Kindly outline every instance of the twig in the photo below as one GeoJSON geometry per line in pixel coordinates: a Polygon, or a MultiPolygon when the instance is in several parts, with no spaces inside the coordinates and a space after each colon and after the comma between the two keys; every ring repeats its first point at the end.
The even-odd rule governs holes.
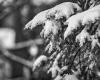
{"type": "Polygon", "coordinates": [[[22,64],[30,68],[32,68],[32,62],[19,57],[14,55],[14,54],[10,52],[6,49],[2,47],[0,47],[0,51],[4,54],[3,55],[10,59],[20,63],[21,64],[22,64]]]}
{"type": "Polygon", "coordinates": [[[14,46],[11,48],[9,49],[13,50],[22,48],[31,46],[32,45],[36,45],[34,44],[39,45],[43,44],[43,40],[39,39],[34,39],[36,40],[31,40],[23,42],[18,43],[14,46]]]}

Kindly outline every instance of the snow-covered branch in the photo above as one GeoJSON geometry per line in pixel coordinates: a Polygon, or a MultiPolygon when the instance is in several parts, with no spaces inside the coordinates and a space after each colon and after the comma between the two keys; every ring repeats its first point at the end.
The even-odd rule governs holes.
{"type": "MultiPolygon", "coordinates": [[[[99,52],[98,50],[100,47],[100,25],[100,4],[94,6],[94,4],[90,6],[88,5],[88,1],[85,0],[86,4],[85,6],[83,3],[83,7],[80,7],[77,3],[67,2],[62,3],[52,8],[45,11],[41,12],[34,17],[26,26],[26,28],[28,28],[33,29],[39,25],[43,26],[43,28],[41,32],[41,36],[43,37],[46,42],[45,42],[47,45],[44,51],[46,52],[47,56],[48,57],[44,56],[44,61],[40,55],[41,58],[38,58],[34,64],[37,65],[33,68],[40,67],[42,62],[43,61],[47,62],[47,57],[49,58],[48,61],[47,67],[48,71],[46,72],[51,73],[52,78],[55,80],[70,80],[68,79],[74,80],[78,80],[77,75],[81,74],[84,79],[82,80],[88,80],[84,74],[91,75],[93,74],[92,70],[93,71],[96,64],[97,55],[93,53],[97,53],[99,52]],[[83,11],[82,11],[84,7],[90,7],[83,11]],[[77,74],[73,73],[75,72],[74,70],[75,68],[78,72],[77,74]],[[65,69],[62,68],[66,67],[65,68],[65,69]]],[[[90,80],[90,77],[89,78],[90,80]]]]}

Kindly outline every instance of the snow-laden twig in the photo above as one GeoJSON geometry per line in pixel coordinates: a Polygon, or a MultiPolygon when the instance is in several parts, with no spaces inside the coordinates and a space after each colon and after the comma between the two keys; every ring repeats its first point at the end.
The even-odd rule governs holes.
{"type": "Polygon", "coordinates": [[[41,35],[44,39],[45,38],[51,34],[53,35],[57,35],[59,30],[61,29],[61,24],[58,22],[54,20],[47,20],[46,22],[45,20],[45,25],[43,31],[42,29],[41,35]]]}
{"type": "Polygon", "coordinates": [[[41,25],[45,23],[46,19],[47,19],[46,16],[49,10],[44,10],[46,11],[43,11],[37,14],[31,21],[26,24],[25,29],[29,29],[28,28],[32,29],[36,27],[37,25],[41,25]]]}
{"type": "Polygon", "coordinates": [[[85,42],[87,38],[89,40],[90,39],[90,35],[89,34],[86,30],[87,29],[83,29],[80,34],[79,33],[76,37],[76,42],[79,42],[81,47],[82,45],[83,47],[83,45],[85,42]]]}
{"type": "Polygon", "coordinates": [[[77,80],[79,79],[75,76],[77,75],[74,75],[66,74],[64,78],[62,79],[65,80],[77,80]]]}
{"type": "Polygon", "coordinates": [[[77,12],[80,12],[81,10],[81,9],[78,4],[70,2],[65,2],[63,3],[62,3],[50,9],[49,13],[48,11],[48,16],[54,16],[56,18],[54,19],[59,19],[63,17],[66,17],[67,20],[69,17],[77,12]]]}
{"type": "Polygon", "coordinates": [[[70,2],[66,2],[62,3],[50,9],[43,11],[39,13],[28,23],[27,23],[25,28],[29,28],[32,29],[36,27],[38,25],[44,24],[45,22],[48,18],[53,18],[50,16],[54,16],[56,18],[54,19],[59,19],[63,17],[69,18],[70,16],[80,11],[81,11],[81,9],[78,5],[78,4],[70,2]]]}
{"type": "Polygon", "coordinates": [[[46,63],[48,59],[45,55],[41,55],[41,56],[37,58],[33,64],[33,71],[40,67],[41,67],[44,62],[46,63]]]}
{"type": "Polygon", "coordinates": [[[68,24],[68,26],[64,34],[64,38],[68,37],[73,31],[74,30],[76,30],[80,27],[82,27],[82,24],[84,26],[88,24],[93,23],[98,20],[100,20],[100,5],[96,6],[83,12],[79,13],[75,15],[74,15],[68,19],[65,23],[67,26],[68,24]]]}

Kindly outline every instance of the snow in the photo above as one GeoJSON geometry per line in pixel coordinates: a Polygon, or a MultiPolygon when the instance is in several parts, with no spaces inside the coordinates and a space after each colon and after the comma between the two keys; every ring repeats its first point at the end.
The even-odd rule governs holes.
{"type": "Polygon", "coordinates": [[[41,37],[43,34],[44,39],[45,38],[52,32],[53,26],[52,21],[48,20],[45,22],[45,25],[43,31],[41,33],[41,37]]]}
{"type": "Polygon", "coordinates": [[[57,52],[54,52],[50,57],[49,59],[53,59],[57,54],[57,52]]]}
{"type": "Polygon", "coordinates": [[[75,76],[77,75],[74,75],[66,74],[63,80],[77,80],[79,79],[75,76]]]}
{"type": "Polygon", "coordinates": [[[84,25],[88,24],[93,23],[97,20],[100,20],[100,10],[96,10],[89,12],[86,14],[85,15],[82,22],[82,25],[84,25]]]}
{"type": "MultiPolygon", "coordinates": [[[[64,34],[64,39],[66,38],[73,33],[73,30],[77,30],[79,27],[83,26],[87,27],[86,25],[93,23],[98,20],[100,20],[100,5],[98,5],[83,12],[81,12],[79,11],[81,11],[81,9],[78,5],[78,4],[70,2],[66,2],[59,4],[52,8],[41,12],[36,15],[26,26],[26,28],[28,28],[32,29],[36,27],[38,26],[36,25],[45,24],[44,27],[44,28],[41,33],[41,35],[45,38],[47,38],[52,32],[52,36],[57,35],[59,30],[61,29],[61,24],[57,21],[55,20],[58,19],[59,19],[63,17],[66,17],[67,21],[66,19],[65,25],[67,25],[68,26],[65,31],[64,34]],[[55,16],[55,17],[53,20],[51,16],[55,16]],[[76,12],[75,13],[75,10],[76,8],[76,12]],[[50,19],[47,18],[50,17],[50,19]],[[78,12],[80,12],[79,14],[78,12]],[[74,13],[75,15],[73,15],[74,13]],[[75,14],[76,13],[78,13],[76,14],[75,14]]],[[[89,39],[89,35],[90,36],[86,30],[82,30],[82,32],[76,36],[76,42],[80,41],[78,42],[80,42],[80,46],[82,46],[85,41],[86,38],[89,39]]],[[[97,40],[93,39],[92,44],[94,47],[95,45],[96,44],[99,42],[97,40]]],[[[51,51],[53,49],[53,45],[50,43],[48,46],[49,49],[50,47],[49,51],[51,51]]]]}
{"type": "Polygon", "coordinates": [[[66,2],[62,3],[50,9],[49,13],[48,11],[48,16],[55,16],[55,19],[59,19],[63,17],[66,17],[66,20],[68,18],[73,14],[75,14],[75,10],[76,8],[76,12],[80,12],[81,10],[81,9],[78,5],[78,4],[70,2],[66,2]]]}
{"type": "Polygon", "coordinates": [[[56,56],[55,60],[57,60],[57,61],[62,57],[63,53],[61,52],[56,56]]]}
{"type": "MultiPolygon", "coordinates": [[[[27,28],[31,28],[32,29],[36,27],[41,24],[45,24],[41,33],[41,35],[43,38],[47,38],[51,40],[49,41],[48,45],[46,47],[45,51],[48,51],[49,55],[52,55],[49,58],[49,60],[51,60],[49,64],[49,68],[48,73],[50,73],[51,71],[52,77],[55,80],[62,80],[62,78],[59,74],[64,71],[68,69],[68,66],[64,66],[62,61],[61,66],[61,68],[58,64],[60,60],[63,61],[63,58],[65,62],[63,63],[67,62],[67,60],[64,56],[62,52],[59,53],[58,54],[56,50],[54,53],[50,53],[52,52],[55,46],[54,41],[53,43],[53,38],[58,35],[58,31],[61,30],[61,24],[58,19],[63,18],[61,17],[66,17],[66,22],[63,23],[66,25],[67,25],[67,27],[64,33],[64,39],[71,35],[71,34],[75,34],[73,32],[74,30],[78,31],[78,29],[82,27],[84,29],[80,31],[81,32],[77,34],[75,40],[77,42],[79,42],[80,47],[83,46],[86,41],[87,40],[91,42],[91,48],[94,49],[94,47],[98,45],[100,48],[100,44],[98,38],[99,36],[100,38],[100,30],[98,27],[95,34],[90,34],[88,30],[90,29],[91,25],[91,23],[94,23],[100,20],[100,5],[98,5],[85,11],[81,12],[78,12],[82,10],[81,9],[77,4],[69,2],[64,2],[48,10],[42,12],[36,15],[26,26],[27,28]],[[76,13],[75,11],[76,8],[76,13]],[[49,35],[49,38],[48,37],[49,35]],[[52,38],[52,41],[51,39],[52,38]]],[[[34,70],[39,67],[41,67],[43,61],[46,62],[48,60],[46,56],[42,55],[37,59],[36,60],[33,65],[33,70],[34,70]]],[[[73,74],[63,74],[66,75],[62,77],[64,77],[63,80],[77,80],[79,79],[75,76],[80,73],[80,69],[79,71],[76,71],[72,70],[73,74]]],[[[94,65],[94,63],[90,63],[92,64],[88,67],[92,68],[94,65]]],[[[56,45],[56,49],[57,47],[59,45],[56,45]]],[[[61,33],[60,33],[61,35],[63,34],[61,33]]],[[[87,52],[86,54],[88,54],[87,52]]],[[[60,44],[60,41],[59,42],[60,44]]]]}
{"type": "Polygon", "coordinates": [[[96,6],[83,12],[79,13],[77,13],[77,14],[70,17],[65,23],[65,25],[69,25],[68,26],[64,34],[64,38],[68,37],[71,33],[72,35],[73,30],[77,29],[76,30],[78,29],[76,28],[83,26],[81,25],[85,26],[87,24],[93,23],[97,20],[100,20],[100,8],[99,10],[100,6],[99,4],[98,6],[96,6]]]}
{"type": "Polygon", "coordinates": [[[48,54],[49,52],[50,54],[53,49],[53,43],[50,41],[48,45],[46,46],[45,51],[48,51],[48,54]]]}
{"type": "Polygon", "coordinates": [[[25,29],[29,28],[32,29],[36,27],[38,26],[36,25],[40,25],[45,23],[46,19],[46,17],[48,10],[44,10],[46,11],[43,11],[37,14],[30,22],[26,24],[25,29]]]}
{"type": "Polygon", "coordinates": [[[62,80],[62,76],[58,75],[54,80],[62,80]]]}
{"type": "Polygon", "coordinates": [[[90,9],[87,10],[93,11],[91,10],[96,10],[100,9],[100,5],[97,5],[91,8],[90,6],[90,9]]]}
{"type": "Polygon", "coordinates": [[[61,57],[62,53],[59,53],[56,57],[51,68],[50,68],[48,72],[51,72],[52,74],[52,78],[55,78],[56,77],[58,73],[60,73],[61,70],[60,69],[58,65],[58,61],[61,57]]]}
{"type": "Polygon", "coordinates": [[[61,68],[61,72],[62,72],[68,69],[68,66],[64,66],[61,68]]]}
{"type": "Polygon", "coordinates": [[[76,29],[81,26],[81,22],[83,18],[84,13],[83,15],[83,13],[78,13],[78,14],[71,16],[65,23],[65,25],[69,25],[68,26],[65,32],[64,33],[64,39],[70,35],[74,29],[76,29]]]}
{"type": "Polygon", "coordinates": [[[80,32],[82,33],[79,33],[76,37],[76,42],[79,42],[81,47],[82,45],[83,47],[83,43],[84,44],[86,39],[88,39],[89,41],[90,36],[88,32],[87,33],[86,29],[84,29],[80,32]]]}
{"type": "Polygon", "coordinates": [[[100,44],[98,40],[99,35],[100,31],[98,31],[93,35],[89,35],[89,34],[86,30],[86,28],[82,30],[81,33],[79,33],[76,37],[76,42],[79,42],[81,47],[82,46],[84,46],[82,45],[86,42],[86,38],[88,41],[91,41],[91,48],[94,49],[94,48],[97,44],[100,48],[100,44]]]}
{"type": "Polygon", "coordinates": [[[98,40],[98,36],[100,31],[99,30],[96,34],[92,35],[88,35],[90,34],[86,31],[86,28],[82,30],[81,33],[79,33],[76,37],[76,42],[79,42],[80,46],[84,46],[82,45],[86,42],[86,38],[88,41],[91,41],[91,47],[93,50],[96,45],[100,46],[100,44],[98,40]]]}
{"type": "Polygon", "coordinates": [[[97,35],[93,35],[92,37],[91,35],[91,45],[93,50],[95,46],[98,45],[100,48],[100,44],[97,37],[95,36],[97,35]]]}
{"type": "Polygon", "coordinates": [[[41,33],[41,36],[45,38],[49,36],[50,32],[51,33],[54,35],[55,35],[59,32],[57,31],[60,30],[60,26],[61,27],[59,22],[57,23],[56,21],[52,20],[47,20],[46,22],[45,20],[45,24],[44,28],[41,33]]]}
{"type": "Polygon", "coordinates": [[[48,74],[49,73],[51,72],[52,78],[55,78],[60,71],[60,68],[58,66],[58,61],[56,59],[53,63],[52,67],[48,70],[48,74]]]}
{"type": "Polygon", "coordinates": [[[47,19],[48,21],[48,17],[52,18],[49,16],[55,16],[55,19],[58,19],[63,17],[63,16],[67,18],[68,18],[73,14],[75,14],[75,10],[76,8],[76,12],[81,11],[81,8],[77,5],[79,4],[69,2],[66,2],[62,3],[52,8],[41,12],[36,15],[30,22],[26,24],[25,28],[29,28],[32,29],[36,27],[38,25],[44,24],[46,21],[47,19]]]}
{"type": "Polygon", "coordinates": [[[58,66],[54,66],[50,68],[48,72],[49,74],[51,71],[52,77],[53,78],[55,78],[56,77],[58,73],[60,68],[58,66]]]}
{"type": "Polygon", "coordinates": [[[33,71],[37,69],[35,68],[39,68],[42,64],[42,62],[47,62],[48,58],[44,55],[42,55],[38,57],[33,64],[33,71]]]}

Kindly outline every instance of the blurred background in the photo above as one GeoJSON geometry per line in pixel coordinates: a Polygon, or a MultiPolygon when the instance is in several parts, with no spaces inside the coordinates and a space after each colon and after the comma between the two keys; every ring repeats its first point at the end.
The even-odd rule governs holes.
{"type": "Polygon", "coordinates": [[[50,80],[50,76],[47,75],[45,71],[45,69],[40,69],[35,72],[32,72],[32,64],[36,58],[37,57],[41,54],[43,54],[43,42],[39,35],[39,32],[42,30],[40,29],[39,28],[31,31],[25,30],[24,31],[25,24],[29,22],[36,14],[42,11],[50,8],[54,6],[63,2],[69,1],[67,0],[0,0],[0,80],[50,80]]]}

